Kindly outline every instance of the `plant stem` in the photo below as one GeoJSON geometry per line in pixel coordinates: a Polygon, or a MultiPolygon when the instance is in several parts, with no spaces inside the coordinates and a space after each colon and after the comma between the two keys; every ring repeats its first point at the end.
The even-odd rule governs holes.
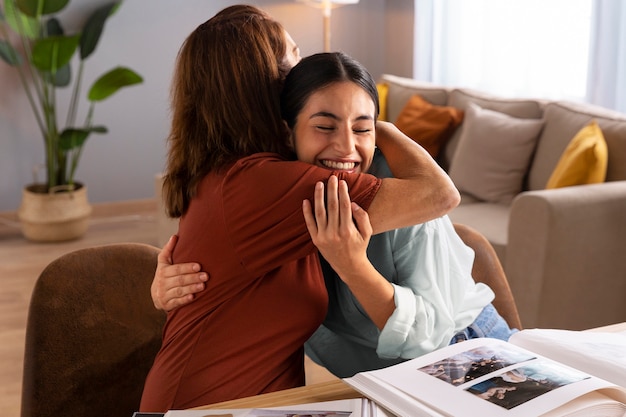
{"type": "MultiPolygon", "coordinates": [[[[70,171],[68,179],[68,183],[73,186],[74,177],[82,151],[85,141],[83,144],[75,150],[72,154],[71,162],[70,171]]],[[[85,121],[85,128],[88,129],[92,126],[92,120],[95,109],[95,102],[91,102],[85,121]]]]}
{"type": "MultiPolygon", "coordinates": [[[[22,85],[25,91],[30,106],[33,111],[37,124],[41,132],[43,137],[45,137],[45,128],[40,113],[40,111],[36,104],[31,90],[26,78],[25,70],[22,65],[15,65],[22,85]]],[[[36,79],[33,75],[32,69],[29,63],[32,62],[30,58],[30,46],[24,37],[20,35],[20,42],[24,49],[26,56],[26,67],[31,75],[31,78],[36,79]]],[[[5,39],[10,40],[9,35],[4,25],[0,25],[0,31],[5,39]]],[[[11,56],[15,62],[19,62],[17,54],[11,56]]],[[[12,54],[16,52],[11,47],[8,51],[12,54]]],[[[17,24],[21,26],[21,21],[17,18],[17,24]]],[[[14,3],[14,8],[18,7],[14,3]]]]}
{"type": "Polygon", "coordinates": [[[81,59],[79,63],[78,73],[77,74],[76,79],[73,90],[69,108],[66,121],[66,127],[70,127],[74,126],[79,99],[79,93],[81,84],[84,65],[84,61],[81,59]]]}

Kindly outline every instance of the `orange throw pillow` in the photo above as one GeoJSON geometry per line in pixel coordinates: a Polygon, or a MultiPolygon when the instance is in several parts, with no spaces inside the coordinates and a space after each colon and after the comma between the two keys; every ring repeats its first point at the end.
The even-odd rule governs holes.
{"type": "Polygon", "coordinates": [[[429,152],[432,157],[436,159],[442,147],[461,123],[463,119],[464,113],[462,110],[453,107],[433,105],[416,94],[411,97],[399,115],[395,124],[401,131],[423,147],[429,152]]]}

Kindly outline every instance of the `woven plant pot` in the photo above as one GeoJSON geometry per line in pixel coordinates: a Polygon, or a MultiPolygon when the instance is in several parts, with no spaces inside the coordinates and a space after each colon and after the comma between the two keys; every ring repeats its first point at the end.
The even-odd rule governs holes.
{"type": "Polygon", "coordinates": [[[77,182],[74,191],[58,190],[48,193],[41,192],[43,186],[39,184],[30,185],[24,188],[21,205],[18,211],[18,217],[21,223],[24,237],[34,242],[58,242],[72,240],[82,237],[86,233],[89,219],[92,209],[87,200],[87,187],[77,182]]]}

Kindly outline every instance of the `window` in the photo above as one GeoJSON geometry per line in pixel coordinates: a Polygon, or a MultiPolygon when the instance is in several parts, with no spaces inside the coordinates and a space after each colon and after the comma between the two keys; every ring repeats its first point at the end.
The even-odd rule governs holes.
{"type": "Polygon", "coordinates": [[[592,102],[626,112],[626,88],[619,89],[620,85],[626,87],[626,38],[622,32],[626,32],[626,5],[617,0],[415,0],[415,48],[414,77],[442,85],[474,88],[509,97],[534,97],[592,102]]]}

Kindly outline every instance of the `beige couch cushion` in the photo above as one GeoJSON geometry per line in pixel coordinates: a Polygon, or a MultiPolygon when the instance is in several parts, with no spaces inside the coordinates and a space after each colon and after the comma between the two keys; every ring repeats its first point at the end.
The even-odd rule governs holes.
{"type": "MultiPolygon", "coordinates": [[[[542,104],[538,101],[533,100],[511,99],[506,99],[468,89],[455,89],[450,92],[448,100],[448,105],[465,111],[470,103],[474,103],[485,109],[491,110],[506,114],[513,117],[525,119],[541,119],[543,113],[542,104]]],[[[458,144],[459,139],[463,132],[464,123],[456,131],[447,143],[443,153],[442,164],[445,169],[449,169],[454,153],[458,144]]]]}
{"type": "Polygon", "coordinates": [[[609,157],[606,177],[607,181],[626,180],[626,118],[621,114],[597,106],[578,104],[567,102],[553,102],[546,105],[544,112],[545,125],[538,142],[536,154],[530,169],[528,180],[528,187],[531,191],[544,189],[563,152],[574,136],[587,124],[594,118],[598,123],[607,143],[609,157]]]}
{"type": "Polygon", "coordinates": [[[413,95],[417,94],[430,103],[439,106],[446,106],[448,99],[448,89],[441,87],[436,87],[431,84],[393,75],[384,74],[381,78],[381,82],[387,84],[388,88],[387,101],[387,120],[392,121],[396,121],[399,115],[408,101],[413,95]]]}
{"type": "Polygon", "coordinates": [[[514,197],[522,191],[524,181],[539,134],[543,124],[543,120],[516,118],[500,112],[484,109],[472,102],[467,107],[463,128],[456,151],[452,159],[449,175],[459,190],[487,202],[506,204],[510,204],[514,197]]]}

